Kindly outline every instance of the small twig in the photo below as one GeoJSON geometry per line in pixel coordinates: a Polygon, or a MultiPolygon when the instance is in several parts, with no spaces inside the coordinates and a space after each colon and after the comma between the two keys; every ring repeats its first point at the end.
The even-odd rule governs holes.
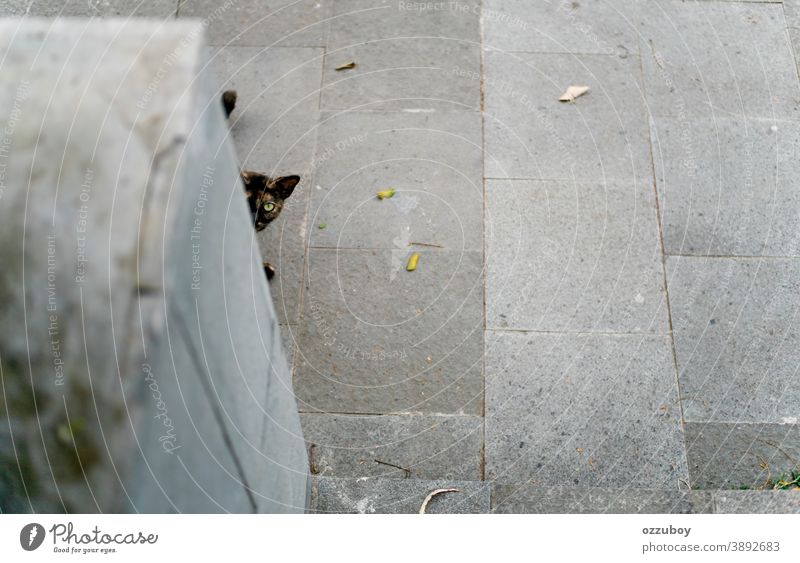
{"type": "Polygon", "coordinates": [[[431,499],[435,496],[439,494],[454,492],[461,492],[461,489],[451,488],[447,488],[443,489],[437,489],[432,491],[427,495],[422,504],[419,510],[419,514],[425,514],[427,506],[431,499]]]}
{"type": "Polygon", "coordinates": [[[432,243],[418,242],[412,241],[408,243],[409,246],[413,245],[431,247],[440,248],[444,248],[444,246],[437,244],[432,243]]]}
{"type": "Polygon", "coordinates": [[[309,447],[309,458],[310,472],[313,476],[319,474],[319,470],[316,464],[315,459],[314,453],[316,448],[316,444],[312,443],[309,447]]]}
{"type": "Polygon", "coordinates": [[[407,468],[402,467],[398,465],[386,462],[376,459],[374,459],[374,462],[383,465],[395,468],[401,470],[405,473],[405,477],[407,478],[411,476],[411,470],[407,468]]]}
{"type": "Polygon", "coordinates": [[[684,479],[680,478],[679,477],[679,482],[680,482],[686,486],[687,490],[691,490],[691,487],[688,481],[684,479]]]}

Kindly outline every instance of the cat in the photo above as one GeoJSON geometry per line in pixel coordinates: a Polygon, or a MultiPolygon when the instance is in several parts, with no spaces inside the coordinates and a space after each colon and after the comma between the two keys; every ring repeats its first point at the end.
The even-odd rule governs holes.
{"type": "Polygon", "coordinates": [[[264,230],[268,224],[277,219],[285,204],[285,200],[289,198],[300,181],[300,177],[296,175],[284,176],[276,178],[272,178],[262,173],[245,170],[240,174],[256,232],[264,230]]]}
{"type": "MultiPolygon", "coordinates": [[[[272,178],[259,172],[243,171],[241,176],[255,229],[260,231],[266,228],[268,224],[277,219],[285,204],[285,200],[289,198],[300,181],[300,177],[295,175],[272,178]]],[[[270,263],[264,261],[263,268],[269,281],[275,276],[275,269],[270,263]]]]}
{"type": "MultiPolygon", "coordinates": [[[[260,231],[277,218],[283,209],[285,200],[289,198],[300,181],[300,176],[294,175],[272,178],[263,173],[245,170],[240,173],[255,230],[260,231]]],[[[238,96],[236,90],[228,90],[222,93],[221,99],[226,118],[229,118],[235,107],[238,96]]],[[[267,279],[272,280],[275,274],[275,268],[267,262],[263,262],[262,265],[267,279]]]]}

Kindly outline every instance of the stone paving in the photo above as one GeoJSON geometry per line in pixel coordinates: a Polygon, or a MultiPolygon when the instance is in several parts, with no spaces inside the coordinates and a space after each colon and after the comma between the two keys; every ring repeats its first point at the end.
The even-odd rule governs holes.
{"type": "Polygon", "coordinates": [[[800,336],[797,315],[800,304],[800,128],[800,0],[769,1],[497,0],[419,3],[394,0],[42,1],[0,0],[3,14],[186,17],[206,18],[212,60],[222,89],[237,88],[241,99],[230,126],[242,164],[274,174],[299,173],[304,179],[278,222],[257,237],[263,254],[279,269],[272,289],[293,371],[315,481],[315,511],[414,511],[427,489],[460,485],[466,496],[431,504],[431,511],[627,512],[800,511],[794,496],[732,489],[756,488],[796,467],[800,458],[800,336]],[[592,90],[572,103],[559,103],[558,96],[573,83],[592,90]],[[404,270],[412,251],[421,253],[417,271],[404,270]],[[376,190],[397,189],[394,198],[378,201],[376,190]]]}

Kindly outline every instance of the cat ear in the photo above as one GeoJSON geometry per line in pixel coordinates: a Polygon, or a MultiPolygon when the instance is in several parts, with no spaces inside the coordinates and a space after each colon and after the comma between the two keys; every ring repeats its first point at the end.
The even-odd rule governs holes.
{"type": "Polygon", "coordinates": [[[273,190],[276,191],[279,197],[286,199],[291,196],[295,188],[300,181],[300,177],[296,175],[286,176],[276,179],[273,184],[273,190]]]}
{"type": "Polygon", "coordinates": [[[260,192],[267,186],[268,179],[264,174],[257,172],[246,170],[239,173],[245,189],[260,192]]]}

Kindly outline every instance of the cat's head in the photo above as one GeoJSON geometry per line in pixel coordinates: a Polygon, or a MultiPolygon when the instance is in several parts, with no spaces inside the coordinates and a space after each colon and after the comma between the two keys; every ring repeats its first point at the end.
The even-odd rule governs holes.
{"type": "Polygon", "coordinates": [[[254,224],[257,231],[263,230],[267,225],[278,217],[284,206],[285,200],[289,198],[300,180],[299,176],[295,175],[272,178],[261,173],[248,171],[243,171],[241,176],[254,224]]]}

